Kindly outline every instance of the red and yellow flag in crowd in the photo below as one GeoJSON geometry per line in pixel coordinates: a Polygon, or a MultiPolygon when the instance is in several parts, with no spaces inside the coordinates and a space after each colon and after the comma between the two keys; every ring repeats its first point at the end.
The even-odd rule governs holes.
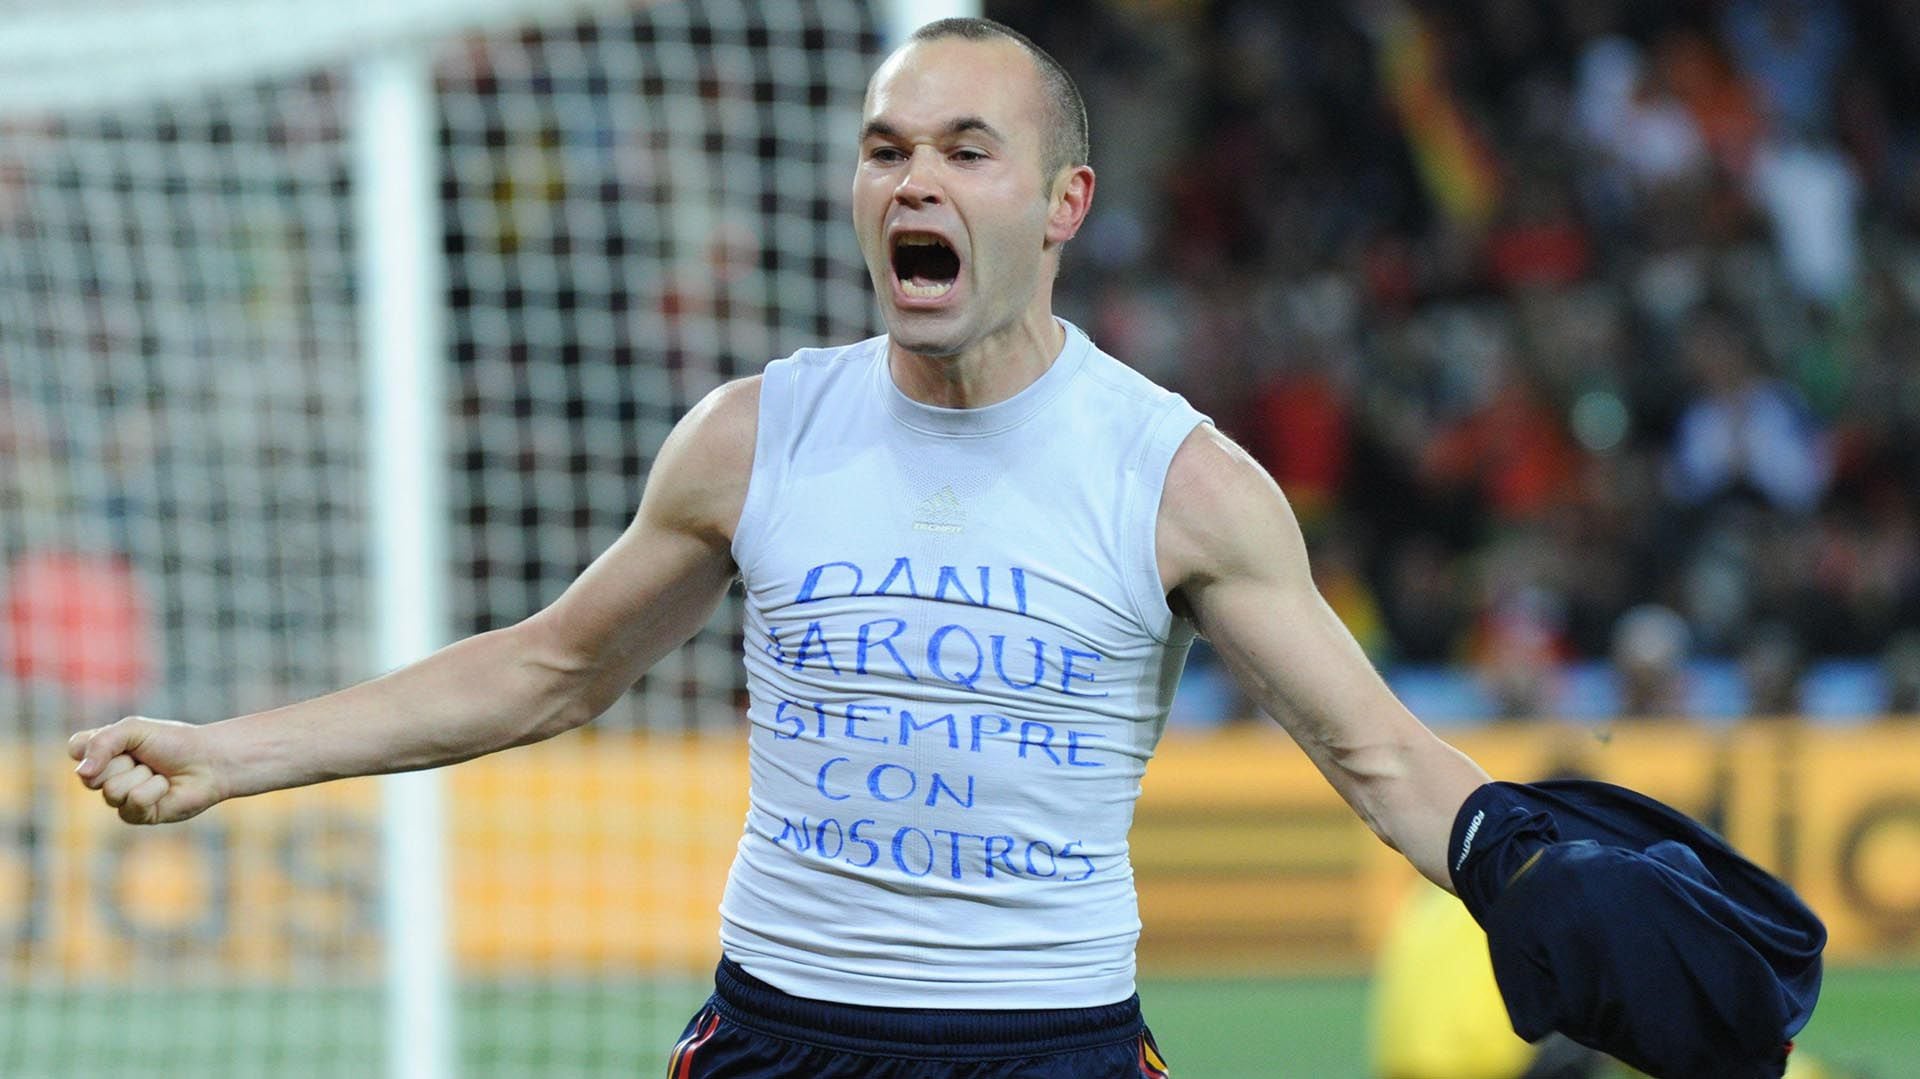
{"type": "Polygon", "coordinates": [[[1402,3],[1388,6],[1374,25],[1378,70],[1384,92],[1407,139],[1420,179],[1437,210],[1455,225],[1477,227],[1489,222],[1498,206],[1503,185],[1495,157],[1483,134],[1477,129],[1449,84],[1437,35],[1421,14],[1402,3]]]}

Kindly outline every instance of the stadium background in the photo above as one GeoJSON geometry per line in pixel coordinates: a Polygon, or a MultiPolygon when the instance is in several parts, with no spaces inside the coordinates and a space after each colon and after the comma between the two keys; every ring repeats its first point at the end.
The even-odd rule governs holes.
{"type": "MultiPolygon", "coordinates": [[[[1090,100],[1099,208],[1069,255],[1058,307],[1112,351],[1191,398],[1268,464],[1302,513],[1323,589],[1413,708],[1509,776],[1574,768],[1641,786],[1709,819],[1801,887],[1834,924],[1836,973],[1804,1044],[1824,1060],[1886,1079],[1920,1070],[1920,367],[1911,345],[1920,317],[1920,18],[1893,1],[986,4],[1061,57],[1090,100]]],[[[367,448],[353,225],[352,64],[398,39],[433,56],[447,336],[450,620],[467,632],[524,617],[618,533],[664,429],[708,388],[803,343],[856,338],[875,326],[841,203],[861,85],[881,46],[883,15],[861,4],[484,5],[491,21],[343,29],[261,0],[292,56],[213,30],[192,76],[82,4],[0,20],[0,58],[25,63],[33,47],[118,39],[117,68],[0,72],[0,537],[8,631],[1,697],[19,732],[1,805],[11,959],[0,1021],[0,1075],[370,1074],[381,1054],[378,787],[367,783],[265,798],[164,833],[127,833],[68,784],[57,749],[64,732],[131,710],[206,719],[321,690],[369,672],[367,448]]],[[[735,619],[730,610],[587,735],[448,773],[451,929],[464,1074],[647,1074],[701,991],[719,879],[740,813],[735,619]]],[[[1176,1069],[1199,1076],[1365,1075],[1365,966],[1408,880],[1198,653],[1138,820],[1147,1001],[1176,1069]]]]}

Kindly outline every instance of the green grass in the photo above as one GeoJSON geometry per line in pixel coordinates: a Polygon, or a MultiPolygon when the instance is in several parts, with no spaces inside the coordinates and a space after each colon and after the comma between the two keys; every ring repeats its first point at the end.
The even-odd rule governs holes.
{"type": "MultiPolygon", "coordinates": [[[[293,1079],[328,1076],[377,1077],[382,1073],[378,993],[371,990],[208,989],[135,991],[14,986],[0,988],[0,1075],[12,1079],[287,1076],[293,1079]]],[[[1366,984],[1356,977],[1302,977],[1281,979],[1155,979],[1141,985],[1147,1013],[1176,1076],[1195,1079],[1366,1079],[1366,984]]],[[[588,1076],[648,1079],[661,1073],[667,1048],[706,992],[696,980],[573,987],[492,984],[468,989],[461,999],[462,1073],[466,1079],[588,1076]]],[[[1920,968],[1830,970],[1820,1007],[1800,1042],[1811,1055],[1869,1079],[1906,1079],[1920,1073],[1920,968]]]]}
{"type": "MultiPolygon", "coordinates": [[[[1371,1079],[1367,1071],[1366,982],[1358,977],[1329,978],[1161,980],[1143,984],[1142,992],[1150,1023],[1175,1075],[1203,1079],[1371,1079]]],[[[1814,1017],[1797,1042],[1807,1055],[1848,1076],[1863,1079],[1912,1079],[1920,1074],[1920,968],[1829,969],[1814,1017]]]]}
{"type": "Polygon", "coordinates": [[[1366,1079],[1366,982],[1361,978],[1326,976],[1282,979],[1192,979],[1148,981],[1141,985],[1143,1008],[1173,1075],[1182,1079],[1282,1079],[1296,1076],[1314,1079],[1366,1079]]]}
{"type": "Polygon", "coordinates": [[[1800,1044],[1822,1060],[1877,1079],[1903,1079],[1920,1074],[1920,970],[1910,968],[1830,970],[1813,1019],[1800,1038],[1800,1044]]]}

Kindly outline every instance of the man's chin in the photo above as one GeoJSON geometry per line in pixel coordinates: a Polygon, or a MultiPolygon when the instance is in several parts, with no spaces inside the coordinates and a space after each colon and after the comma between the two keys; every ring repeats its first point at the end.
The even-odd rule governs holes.
{"type": "Polygon", "coordinates": [[[905,316],[895,311],[886,321],[891,344],[910,353],[931,357],[946,357],[956,355],[964,350],[966,344],[965,333],[960,327],[949,324],[940,326],[924,316],[905,316]]]}

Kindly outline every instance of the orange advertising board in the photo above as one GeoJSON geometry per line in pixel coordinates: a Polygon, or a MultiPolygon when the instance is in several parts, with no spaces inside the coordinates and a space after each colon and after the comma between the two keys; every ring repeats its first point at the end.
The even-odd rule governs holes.
{"type": "MultiPolygon", "coordinates": [[[[377,780],[353,780],[225,804],[189,823],[159,828],[130,828],[62,771],[28,779],[17,767],[1,776],[0,829],[7,888],[0,891],[0,932],[12,932],[16,975],[58,969],[63,978],[118,977],[164,962],[171,976],[365,975],[380,970],[380,806],[377,780]]],[[[717,904],[745,810],[745,744],[728,740],[639,739],[588,734],[447,769],[445,795],[453,943],[461,969],[496,974],[617,968],[626,971],[709,969],[717,956],[717,904]]]]}
{"type": "MultiPolygon", "coordinates": [[[[342,783],[230,803],[183,827],[128,828],[39,753],[0,773],[0,930],[13,938],[16,975],[57,968],[65,979],[134,977],[151,962],[213,978],[375,974],[379,967],[379,787],[373,780],[342,783]]],[[[702,972],[717,956],[717,905],[745,810],[745,746],[737,739],[656,739],[589,733],[463,765],[446,772],[452,935],[461,970],[498,975],[588,970],[702,972]]],[[[1266,725],[1168,737],[1150,770],[1134,829],[1134,856],[1144,924],[1142,966],[1157,971],[1350,967],[1366,961],[1413,875],[1401,860],[1369,834],[1282,733],[1266,725]]],[[[1609,732],[1521,726],[1461,733],[1454,740],[1501,778],[1529,779],[1571,770],[1642,789],[1722,828],[1749,856],[1788,877],[1830,923],[1834,960],[1920,959],[1920,724],[1830,730],[1783,724],[1716,730],[1676,724],[1619,727],[1609,732]]]]}
{"type": "MultiPolygon", "coordinates": [[[[1621,725],[1607,730],[1517,725],[1448,735],[1498,778],[1521,780],[1576,773],[1629,786],[1668,802],[1717,828],[1753,860],[1786,877],[1829,924],[1831,960],[1872,962],[1920,960],[1920,722],[1840,729],[1771,722],[1721,729],[1678,723],[1621,725]]],[[[1410,868],[1353,818],[1303,755],[1274,728],[1260,726],[1165,741],[1150,770],[1136,822],[1134,853],[1143,913],[1142,965],[1181,970],[1349,967],[1366,962],[1414,875],[1410,868]],[[1234,834],[1231,850],[1193,872],[1194,851],[1220,850],[1234,834]]]]}

